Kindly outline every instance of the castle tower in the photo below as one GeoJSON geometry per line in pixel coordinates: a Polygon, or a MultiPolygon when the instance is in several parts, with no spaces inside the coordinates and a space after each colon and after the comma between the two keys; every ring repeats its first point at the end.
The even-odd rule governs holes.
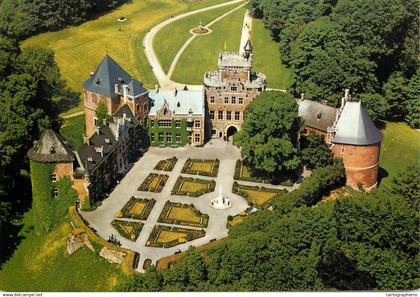
{"type": "Polygon", "coordinates": [[[244,48],[242,53],[236,52],[223,52],[219,54],[218,61],[218,71],[204,73],[204,84],[207,119],[206,126],[206,135],[214,138],[228,138],[235,132],[239,130],[243,122],[245,109],[261,92],[265,91],[266,85],[266,78],[265,74],[252,72],[252,45],[249,39],[244,48]]]}
{"type": "Polygon", "coordinates": [[[147,96],[148,91],[143,86],[141,82],[132,77],[116,62],[107,54],[103,59],[98,67],[83,84],[84,105],[85,117],[86,136],[89,137],[94,133],[94,128],[101,124],[97,122],[96,111],[99,104],[102,103],[107,107],[108,115],[114,114],[119,108],[125,104],[129,106],[133,114],[138,118],[142,118],[147,115],[149,108],[149,100],[147,96]]]}
{"type": "Polygon", "coordinates": [[[381,132],[376,127],[363,107],[360,102],[353,102],[347,101],[348,97],[348,92],[346,89],[346,95],[343,99],[341,109],[340,107],[338,118],[333,129],[333,133],[331,141],[331,149],[335,157],[343,159],[347,180],[347,185],[357,189],[361,186],[367,191],[377,186],[378,171],[379,165],[380,147],[383,136],[381,132]]]}

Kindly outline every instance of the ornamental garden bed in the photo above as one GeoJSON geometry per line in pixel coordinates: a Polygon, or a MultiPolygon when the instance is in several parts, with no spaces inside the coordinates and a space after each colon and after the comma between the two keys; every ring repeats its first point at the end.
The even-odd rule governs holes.
{"type": "Polygon", "coordinates": [[[139,222],[133,222],[116,219],[112,221],[111,225],[117,230],[120,235],[132,241],[136,241],[144,225],[143,223],[139,222]]]}
{"type": "Polygon", "coordinates": [[[138,189],[139,191],[156,192],[156,193],[161,192],[168,178],[169,178],[168,175],[164,175],[152,173],[150,173],[140,186],[138,189]]]}
{"type": "Polygon", "coordinates": [[[254,173],[252,171],[249,165],[248,165],[244,162],[240,160],[239,159],[236,163],[234,178],[234,180],[239,180],[251,182],[262,183],[273,184],[277,184],[283,186],[291,187],[294,183],[291,179],[281,180],[280,181],[276,180],[270,180],[266,178],[259,177],[254,173]]]}
{"type": "Polygon", "coordinates": [[[158,222],[170,224],[175,224],[189,226],[206,228],[208,224],[209,217],[207,214],[203,214],[198,210],[191,204],[174,203],[174,202],[167,201],[164,206],[160,215],[158,219],[158,222]]]}
{"type": "Polygon", "coordinates": [[[232,192],[241,196],[246,199],[251,206],[257,205],[269,208],[268,207],[272,204],[269,203],[275,196],[289,192],[286,190],[281,190],[273,189],[257,186],[251,186],[241,185],[234,181],[232,192]]]}
{"type": "Polygon", "coordinates": [[[248,215],[245,211],[237,215],[233,216],[228,216],[227,227],[228,228],[229,228],[242,222],[248,215]]]}
{"type": "Polygon", "coordinates": [[[141,220],[147,220],[147,219],[151,212],[154,206],[156,201],[153,199],[144,199],[132,197],[130,199],[124,206],[121,210],[119,214],[122,215],[119,217],[141,220]]]}
{"type": "Polygon", "coordinates": [[[146,246],[162,248],[168,248],[191,241],[205,236],[205,230],[197,230],[175,227],[171,227],[160,225],[155,225],[154,229],[153,229],[147,242],[146,241],[146,246]]]}
{"type": "Polygon", "coordinates": [[[196,178],[192,178],[180,176],[177,180],[172,190],[171,195],[180,195],[192,197],[198,197],[206,193],[212,192],[215,188],[215,184],[216,184],[214,180],[205,180],[196,178]]]}
{"type": "Polygon", "coordinates": [[[214,160],[194,159],[189,159],[191,158],[187,159],[182,169],[182,173],[191,174],[196,174],[205,176],[216,177],[218,173],[220,162],[218,159],[214,160]]]}
{"type": "Polygon", "coordinates": [[[169,159],[159,161],[157,165],[153,168],[156,170],[168,171],[172,171],[177,161],[177,159],[178,158],[174,157],[169,159]]]}

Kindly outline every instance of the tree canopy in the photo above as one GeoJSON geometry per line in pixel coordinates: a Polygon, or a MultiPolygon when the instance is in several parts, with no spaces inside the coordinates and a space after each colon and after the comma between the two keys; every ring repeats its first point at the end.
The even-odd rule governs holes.
{"type": "Polygon", "coordinates": [[[241,129],[235,136],[234,140],[237,145],[241,147],[242,153],[253,167],[271,176],[278,174],[283,174],[292,172],[298,168],[300,164],[300,160],[296,149],[298,133],[301,128],[301,120],[297,115],[298,107],[294,98],[289,94],[274,92],[266,92],[261,94],[250,104],[245,113],[245,119],[241,129]]]}

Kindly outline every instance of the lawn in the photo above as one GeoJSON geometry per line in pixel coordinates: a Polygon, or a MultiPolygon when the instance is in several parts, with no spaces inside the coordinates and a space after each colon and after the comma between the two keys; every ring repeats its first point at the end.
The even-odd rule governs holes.
{"type": "Polygon", "coordinates": [[[120,220],[113,220],[111,224],[118,232],[120,235],[134,242],[136,241],[144,225],[143,223],[139,222],[128,221],[120,220]]]}
{"type": "Polygon", "coordinates": [[[85,135],[85,120],[84,115],[81,115],[66,119],[65,118],[63,124],[60,128],[60,132],[62,136],[63,136],[72,144],[75,149],[78,149],[83,143],[83,135],[85,135]]]}
{"type": "Polygon", "coordinates": [[[291,72],[285,65],[281,63],[281,58],[278,43],[272,40],[269,30],[265,28],[262,20],[253,18],[253,21],[251,35],[251,39],[253,46],[253,71],[265,73],[267,77],[267,84],[269,88],[282,89],[286,89],[290,86],[291,72]]]}
{"type": "Polygon", "coordinates": [[[189,30],[198,26],[201,20],[203,27],[214,19],[232,9],[231,5],[227,6],[196,14],[177,21],[161,29],[154,39],[153,43],[153,47],[164,71],[167,73],[174,58],[179,50],[186,41],[192,36],[189,30]]]}
{"type": "Polygon", "coordinates": [[[161,192],[168,178],[168,175],[163,175],[152,173],[148,175],[148,176],[143,182],[138,189],[140,191],[145,191],[154,192],[158,193],[161,192]]]}
{"type": "Polygon", "coordinates": [[[153,168],[156,170],[168,171],[172,171],[177,161],[177,158],[175,157],[172,158],[159,161],[157,165],[153,168]]]}
{"type": "Polygon", "coordinates": [[[121,274],[120,269],[115,265],[110,264],[104,259],[98,256],[87,248],[83,247],[71,255],[68,255],[66,248],[67,239],[72,230],[71,226],[67,222],[62,224],[47,234],[36,236],[33,231],[24,239],[15,252],[12,257],[2,268],[0,272],[0,290],[11,291],[84,291],[111,291],[113,287],[117,282],[121,274]]]}
{"type": "Polygon", "coordinates": [[[202,190],[207,189],[208,185],[203,183],[197,182],[184,181],[181,186],[180,189],[182,192],[197,192],[202,190]]]}
{"type": "Polygon", "coordinates": [[[213,177],[216,177],[219,169],[220,162],[218,159],[214,160],[192,159],[188,158],[190,159],[187,159],[183,167],[181,172],[183,173],[190,174],[195,174],[213,177]]]}
{"type": "Polygon", "coordinates": [[[242,189],[240,190],[244,192],[249,195],[248,196],[253,202],[254,204],[259,205],[263,205],[270,200],[279,193],[275,192],[269,192],[261,191],[246,189],[242,189]]]}
{"type": "Polygon", "coordinates": [[[237,52],[239,49],[244,15],[246,8],[242,7],[213,25],[211,28],[213,30],[212,34],[199,36],[190,44],[181,57],[173,73],[172,80],[182,83],[197,84],[203,84],[203,76],[205,72],[217,70],[217,59],[220,52],[225,51],[232,51],[237,52]]]}
{"type": "Polygon", "coordinates": [[[141,215],[143,212],[146,206],[146,203],[140,202],[136,202],[131,208],[128,213],[130,215],[141,215]]]}
{"type": "Polygon", "coordinates": [[[404,170],[408,166],[420,162],[420,152],[419,148],[420,138],[420,133],[414,129],[410,128],[406,123],[399,123],[387,122],[385,129],[382,130],[384,137],[381,147],[380,164],[381,168],[386,171],[385,175],[380,182],[379,187],[389,190],[393,187],[393,179],[398,176],[398,173],[404,170]]]}
{"type": "Polygon", "coordinates": [[[287,192],[287,190],[281,190],[256,186],[250,186],[238,184],[237,182],[234,182],[232,192],[243,197],[248,201],[250,205],[258,205],[266,207],[269,206],[269,201],[277,195],[283,192],[287,192]]]}
{"type": "Polygon", "coordinates": [[[168,218],[170,219],[177,220],[186,221],[184,222],[200,223],[201,221],[201,217],[196,214],[189,209],[190,208],[178,207],[172,207],[169,214],[168,218]]]}
{"type": "Polygon", "coordinates": [[[158,239],[157,237],[157,242],[161,243],[165,243],[170,242],[176,240],[178,240],[187,236],[187,233],[178,232],[172,231],[168,231],[162,230],[159,234],[158,239]]]}
{"type": "MultiPolygon", "coordinates": [[[[152,26],[171,16],[179,14],[185,11],[198,9],[207,6],[223,2],[223,0],[208,0],[199,2],[188,0],[134,0],[109,13],[75,27],[71,27],[55,32],[44,33],[30,38],[22,42],[22,47],[38,46],[51,48],[55,53],[56,60],[60,68],[62,76],[73,90],[80,92],[83,81],[89,77],[89,73],[95,69],[106,53],[113,57],[117,62],[133,76],[143,82],[146,87],[150,88],[154,87],[156,81],[145,56],[143,49],[143,37],[152,26]],[[123,15],[128,20],[121,23],[116,20],[123,15]]],[[[83,110],[82,101],[77,107],[73,108],[68,112],[83,110]]]]}
{"type": "Polygon", "coordinates": [[[212,173],[213,163],[205,162],[201,163],[193,162],[191,166],[191,170],[194,171],[198,171],[212,173]]]}

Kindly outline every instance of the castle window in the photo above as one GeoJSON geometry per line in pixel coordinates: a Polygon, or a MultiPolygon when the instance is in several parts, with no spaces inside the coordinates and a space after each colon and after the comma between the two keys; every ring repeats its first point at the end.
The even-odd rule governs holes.
{"type": "Polygon", "coordinates": [[[159,132],[158,138],[159,140],[159,142],[163,142],[164,140],[164,136],[163,132],[159,132]]]}
{"type": "Polygon", "coordinates": [[[218,118],[219,120],[223,120],[224,116],[224,111],[223,110],[219,110],[218,113],[218,118]]]}
{"type": "Polygon", "coordinates": [[[159,128],[164,128],[171,127],[172,125],[172,121],[170,120],[159,120],[159,128]]]}
{"type": "Polygon", "coordinates": [[[211,110],[209,111],[210,119],[214,119],[215,117],[215,111],[213,110],[211,110]]]}
{"type": "Polygon", "coordinates": [[[136,106],[136,113],[139,113],[140,111],[140,104],[137,103],[136,106]]]}
{"type": "Polygon", "coordinates": [[[195,134],[195,138],[194,139],[195,143],[199,143],[200,141],[200,134],[195,134]]]}
{"type": "Polygon", "coordinates": [[[239,98],[238,101],[239,104],[243,104],[243,98],[239,98]]]}
{"type": "Polygon", "coordinates": [[[176,120],[175,122],[175,126],[176,128],[180,128],[181,126],[181,121],[180,120],[176,120]]]}
{"type": "Polygon", "coordinates": [[[167,132],[166,135],[166,142],[172,142],[172,136],[171,132],[167,132]]]}
{"type": "Polygon", "coordinates": [[[58,189],[57,188],[53,188],[52,191],[52,195],[54,198],[58,197],[58,189]]]}
{"type": "Polygon", "coordinates": [[[93,119],[94,128],[95,127],[99,126],[98,125],[98,118],[95,116],[93,119]]]}
{"type": "Polygon", "coordinates": [[[231,104],[236,104],[236,96],[232,96],[231,99],[231,104]]]}
{"type": "Polygon", "coordinates": [[[226,115],[226,119],[229,120],[233,119],[232,118],[232,112],[231,111],[227,111],[226,115]]]}
{"type": "Polygon", "coordinates": [[[153,132],[151,135],[151,142],[154,142],[155,140],[155,135],[153,132]]]}
{"type": "Polygon", "coordinates": [[[154,120],[151,120],[150,123],[150,125],[153,129],[154,125],[154,120]]]}
{"type": "Polygon", "coordinates": [[[235,113],[235,120],[238,121],[240,120],[240,113],[241,112],[237,111],[235,113]]]}
{"type": "Polygon", "coordinates": [[[55,150],[54,146],[51,146],[50,149],[50,154],[55,154],[56,151],[55,150]]]}
{"type": "Polygon", "coordinates": [[[144,103],[143,108],[143,110],[145,113],[148,112],[148,104],[146,103],[144,103]]]}
{"type": "Polygon", "coordinates": [[[343,145],[340,150],[340,154],[344,155],[345,151],[345,147],[343,145]]]}
{"type": "Polygon", "coordinates": [[[194,127],[196,128],[200,128],[200,121],[198,120],[197,119],[194,123],[194,127]]]}
{"type": "Polygon", "coordinates": [[[176,133],[176,142],[181,142],[181,137],[180,133],[176,133]]]}
{"type": "Polygon", "coordinates": [[[215,136],[216,135],[216,131],[217,130],[213,129],[211,131],[212,136],[215,136]]]}
{"type": "Polygon", "coordinates": [[[227,104],[229,104],[229,98],[227,97],[224,98],[224,103],[227,104]]]}
{"type": "Polygon", "coordinates": [[[237,91],[237,87],[236,86],[232,86],[231,89],[231,91],[237,91]]]}
{"type": "Polygon", "coordinates": [[[210,103],[215,103],[215,98],[216,97],[212,96],[210,98],[210,103]]]}
{"type": "Polygon", "coordinates": [[[51,182],[56,182],[57,178],[56,173],[52,173],[51,176],[51,182]]]}

